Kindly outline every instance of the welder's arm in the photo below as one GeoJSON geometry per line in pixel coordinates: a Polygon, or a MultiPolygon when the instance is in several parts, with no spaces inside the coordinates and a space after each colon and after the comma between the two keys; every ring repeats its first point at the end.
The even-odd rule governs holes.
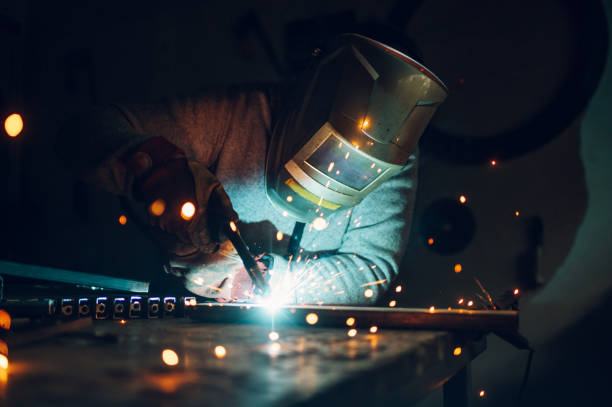
{"type": "Polygon", "coordinates": [[[403,256],[409,233],[414,204],[417,176],[417,159],[413,155],[405,169],[381,185],[352,210],[350,222],[346,231],[340,248],[332,255],[320,255],[316,261],[312,260],[306,265],[302,262],[288,261],[279,256],[274,256],[275,261],[271,283],[274,290],[276,284],[285,285],[284,290],[289,290],[295,293],[295,298],[288,299],[292,302],[315,304],[372,304],[386,290],[397,273],[403,256]],[[372,288],[373,293],[372,297],[365,297],[364,291],[372,288]]]}
{"type": "Polygon", "coordinates": [[[194,98],[187,98],[151,105],[111,106],[95,109],[76,116],[66,123],[58,137],[57,149],[61,158],[76,175],[107,191],[143,202],[148,206],[157,201],[162,202],[149,215],[150,224],[161,229],[160,239],[170,252],[180,256],[213,251],[217,243],[211,234],[210,219],[236,218],[228,198],[216,177],[208,169],[216,159],[232,109],[230,99],[220,94],[215,93],[194,98]],[[193,202],[197,210],[187,219],[181,219],[181,205],[186,202],[193,202]],[[191,149],[195,139],[199,145],[197,158],[191,149]],[[217,216],[211,216],[211,212],[219,212],[217,216]]]}
{"type": "Polygon", "coordinates": [[[82,113],[75,115],[64,124],[57,137],[56,150],[61,159],[75,175],[88,180],[109,192],[130,197],[134,177],[125,167],[120,158],[131,149],[154,137],[162,137],[182,151],[188,157],[194,158],[206,168],[213,166],[223,145],[224,138],[232,121],[232,115],[236,97],[228,92],[216,91],[192,97],[167,100],[161,103],[124,105],[111,105],[94,108],[82,113]],[[193,152],[196,145],[198,153],[193,152]]]}

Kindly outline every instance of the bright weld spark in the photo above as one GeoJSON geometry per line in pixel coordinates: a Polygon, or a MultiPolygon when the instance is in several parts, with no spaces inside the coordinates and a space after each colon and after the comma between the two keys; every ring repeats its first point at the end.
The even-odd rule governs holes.
{"type": "Polygon", "coordinates": [[[468,300],[467,306],[470,307],[474,305],[474,303],[471,299],[469,302],[468,300]]]}
{"type": "Polygon", "coordinates": [[[365,283],[360,286],[363,287],[374,285],[382,284],[382,283],[386,282],[386,279],[381,279],[383,280],[379,280],[372,282],[365,283]]]}
{"type": "Polygon", "coordinates": [[[269,332],[268,336],[271,341],[275,341],[279,340],[280,336],[278,332],[274,331],[270,331],[272,332],[269,332]]]}
{"type": "Polygon", "coordinates": [[[381,173],[382,171],[381,167],[380,169],[379,167],[377,170],[377,173],[381,173]]]}
{"type": "Polygon", "coordinates": [[[348,319],[347,317],[346,324],[348,326],[352,326],[354,325],[356,321],[355,322],[355,318],[351,317],[349,317],[348,319]]]}
{"type": "Polygon", "coordinates": [[[313,220],[312,225],[316,231],[321,231],[327,228],[328,224],[326,220],[322,217],[318,217],[313,220]]]}
{"type": "Polygon", "coordinates": [[[371,289],[366,289],[363,294],[367,298],[371,298],[374,294],[373,290],[371,289]]]}
{"type": "Polygon", "coordinates": [[[485,390],[480,390],[479,395],[480,397],[484,397],[485,395],[485,390]]]}
{"type": "Polygon", "coordinates": [[[328,172],[331,172],[333,170],[334,166],[334,162],[330,162],[329,166],[328,167],[328,172]]]}
{"type": "Polygon", "coordinates": [[[353,328],[353,329],[348,330],[347,335],[350,337],[355,337],[357,333],[357,330],[353,328]]]}
{"type": "Polygon", "coordinates": [[[349,154],[351,153],[348,152],[346,153],[344,158],[347,159],[349,158],[349,154]]]}
{"type": "Polygon", "coordinates": [[[7,356],[0,354],[0,369],[8,369],[9,363],[7,356]]]}
{"type": "Polygon", "coordinates": [[[292,202],[293,201],[293,197],[290,195],[286,197],[286,201],[288,202],[292,202]]]}
{"type": "Polygon", "coordinates": [[[395,307],[397,304],[396,300],[391,300],[388,305],[390,306],[388,307],[395,307]]]}
{"type": "Polygon", "coordinates": [[[224,358],[227,354],[226,348],[222,346],[219,345],[214,348],[214,353],[216,357],[220,359],[224,358]]]}
{"type": "Polygon", "coordinates": [[[230,221],[229,225],[231,230],[234,232],[238,231],[237,230],[237,227],[235,223],[232,221],[230,221]]]}
{"type": "Polygon", "coordinates": [[[464,303],[464,299],[462,298],[461,297],[458,301],[458,304],[463,304],[464,303]]]}
{"type": "Polygon", "coordinates": [[[402,287],[403,286],[399,285],[395,287],[395,291],[396,293],[400,293],[402,291],[402,287]]]}
{"type": "Polygon", "coordinates": [[[514,295],[518,295],[519,294],[519,290],[517,287],[513,292],[514,295]]]}
{"type": "Polygon", "coordinates": [[[308,324],[311,325],[315,325],[318,321],[318,315],[315,313],[310,313],[308,314],[307,314],[305,319],[308,324]]]}
{"type": "Polygon", "coordinates": [[[376,326],[371,326],[369,330],[369,332],[373,334],[376,333],[377,333],[378,329],[378,327],[376,326]]]}
{"type": "Polygon", "coordinates": [[[187,201],[182,205],[180,214],[183,219],[186,220],[191,220],[194,216],[196,212],[196,208],[194,204],[191,202],[187,201]]]}
{"type": "Polygon", "coordinates": [[[430,313],[434,313],[435,312],[435,308],[436,307],[433,306],[429,307],[429,311],[430,313]]]}
{"type": "Polygon", "coordinates": [[[459,198],[459,202],[462,204],[465,204],[467,201],[467,197],[465,195],[461,195],[459,198]]]}
{"type": "Polygon", "coordinates": [[[276,238],[278,241],[282,241],[284,236],[283,232],[279,231],[278,230],[276,234],[276,238]]]}
{"type": "Polygon", "coordinates": [[[174,366],[178,365],[179,361],[179,359],[178,354],[174,351],[170,349],[164,349],[162,352],[162,360],[166,365],[170,366],[174,366]]]}

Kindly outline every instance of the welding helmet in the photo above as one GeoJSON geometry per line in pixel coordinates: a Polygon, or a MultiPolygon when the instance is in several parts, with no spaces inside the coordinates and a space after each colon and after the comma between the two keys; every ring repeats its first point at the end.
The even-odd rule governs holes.
{"type": "Polygon", "coordinates": [[[447,88],[432,72],[416,60],[389,46],[373,39],[359,34],[344,34],[335,48],[324,56],[299,80],[294,96],[277,122],[272,134],[266,161],[266,189],[269,200],[281,212],[303,222],[309,222],[321,214],[356,205],[379,185],[402,169],[416,149],[418,141],[437,108],[447,96],[447,88]]]}

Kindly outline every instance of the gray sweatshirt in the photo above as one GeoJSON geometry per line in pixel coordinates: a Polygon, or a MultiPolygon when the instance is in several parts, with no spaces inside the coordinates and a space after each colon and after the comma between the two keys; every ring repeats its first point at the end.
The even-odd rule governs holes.
{"type": "Polygon", "coordinates": [[[273,125],[273,99],[265,91],[245,88],[203,93],[196,96],[170,100],[158,104],[125,106],[117,105],[96,110],[71,120],[59,135],[59,153],[76,174],[113,193],[128,195],[131,188],[130,177],[118,162],[118,157],[125,151],[151,137],[162,136],[184,150],[188,157],[198,160],[213,172],[225,188],[240,219],[239,229],[254,253],[269,253],[275,258],[272,281],[289,272],[299,284],[291,294],[291,302],[315,304],[372,304],[386,290],[397,273],[408,237],[416,187],[416,156],[412,156],[403,171],[389,179],[353,208],[344,208],[324,214],[329,224],[320,232],[307,224],[301,242],[301,252],[294,258],[287,258],[287,247],[295,221],[274,209],[266,197],[264,174],[266,151],[273,125]]]}

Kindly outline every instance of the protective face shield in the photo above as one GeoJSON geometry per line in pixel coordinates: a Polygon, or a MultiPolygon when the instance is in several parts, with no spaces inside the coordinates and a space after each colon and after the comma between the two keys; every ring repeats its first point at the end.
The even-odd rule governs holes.
{"type": "Polygon", "coordinates": [[[278,210],[303,222],[310,222],[316,217],[344,207],[354,206],[383,182],[401,170],[415,150],[419,139],[437,108],[447,96],[447,88],[431,71],[410,57],[373,39],[356,34],[345,34],[339,47],[323,58],[303,81],[294,101],[275,127],[270,144],[266,164],[266,187],[268,198],[278,210]]]}

